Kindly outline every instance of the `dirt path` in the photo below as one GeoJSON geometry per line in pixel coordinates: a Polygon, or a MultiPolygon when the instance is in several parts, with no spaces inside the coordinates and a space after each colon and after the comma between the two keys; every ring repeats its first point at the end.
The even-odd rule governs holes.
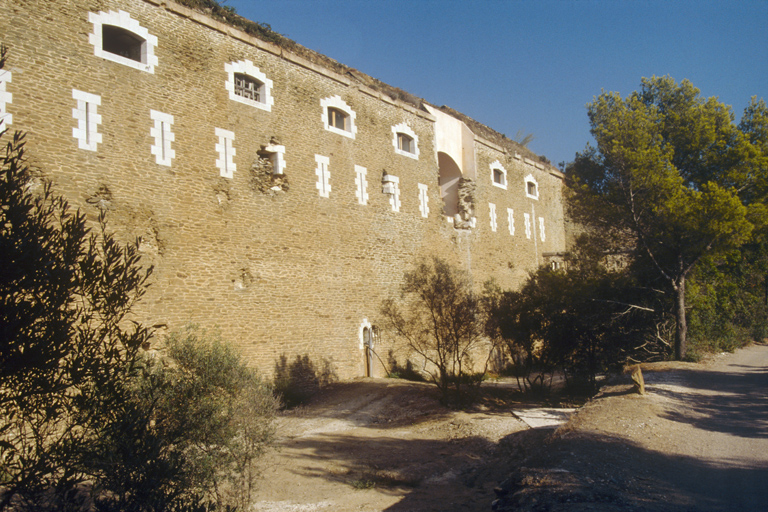
{"type": "MultiPolygon", "coordinates": [[[[530,426],[515,416],[510,405],[503,399],[494,399],[493,390],[504,396],[514,396],[511,385],[490,390],[485,403],[468,412],[453,411],[440,406],[434,388],[425,384],[389,379],[367,380],[333,385],[307,407],[281,417],[279,427],[279,451],[270,457],[257,498],[256,511],[408,511],[451,510],[488,511],[494,496],[493,489],[510,468],[499,462],[499,441],[513,433],[527,430],[530,426]]],[[[537,410],[523,416],[530,422],[550,421],[558,411],[537,410]]]]}
{"type": "Polygon", "coordinates": [[[768,511],[768,345],[760,344],[717,358],[705,365],[677,364],[665,372],[665,365],[652,365],[644,369],[648,393],[645,397],[630,393],[630,385],[622,384],[606,387],[598,397],[578,412],[569,423],[548,440],[542,453],[521,460],[522,469],[514,472],[504,486],[507,495],[496,506],[497,510],[555,510],[768,511]]]}

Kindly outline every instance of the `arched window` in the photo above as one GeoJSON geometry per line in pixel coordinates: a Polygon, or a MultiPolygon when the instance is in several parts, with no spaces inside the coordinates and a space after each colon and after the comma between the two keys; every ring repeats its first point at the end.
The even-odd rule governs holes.
{"type": "Polygon", "coordinates": [[[125,11],[108,11],[110,12],[89,13],[89,20],[93,25],[93,31],[89,36],[89,41],[94,47],[94,54],[98,57],[146,72],[153,73],[158,60],[154,53],[157,43],[157,37],[152,35],[125,11]]]}
{"type": "Polygon", "coordinates": [[[501,164],[498,160],[497,160],[490,164],[491,176],[492,183],[493,185],[506,190],[507,188],[507,171],[501,164]]]}
{"type": "Polygon", "coordinates": [[[355,123],[356,114],[338,95],[326,98],[320,100],[322,111],[321,119],[325,129],[334,133],[350,138],[354,139],[357,131],[355,123]]]}
{"type": "Polygon", "coordinates": [[[418,137],[414,131],[405,123],[401,123],[392,127],[393,139],[393,145],[396,153],[414,159],[418,159],[419,154],[418,141],[418,137]]]}
{"type": "Polygon", "coordinates": [[[227,73],[227,80],[224,85],[228,91],[231,100],[267,111],[271,111],[271,107],[274,103],[271,93],[273,84],[272,80],[268,79],[264,73],[249,60],[244,60],[225,64],[225,70],[227,73]]]}
{"type": "Polygon", "coordinates": [[[527,197],[533,199],[538,200],[539,196],[538,184],[532,174],[530,174],[525,177],[525,192],[527,197]]]}

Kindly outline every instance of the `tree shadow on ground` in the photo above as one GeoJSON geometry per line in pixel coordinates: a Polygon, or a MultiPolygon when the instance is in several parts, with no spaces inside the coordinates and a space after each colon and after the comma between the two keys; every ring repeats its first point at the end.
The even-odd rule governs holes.
{"type": "Polygon", "coordinates": [[[668,382],[663,374],[655,375],[650,379],[650,391],[680,403],[683,407],[669,408],[661,417],[671,421],[689,424],[702,430],[726,433],[743,438],[768,438],[768,372],[765,368],[747,367],[747,371],[742,373],[689,370],[679,370],[675,373],[674,382],[668,382]],[[667,383],[683,383],[688,388],[693,389],[693,393],[681,393],[653,385],[667,383]]]}

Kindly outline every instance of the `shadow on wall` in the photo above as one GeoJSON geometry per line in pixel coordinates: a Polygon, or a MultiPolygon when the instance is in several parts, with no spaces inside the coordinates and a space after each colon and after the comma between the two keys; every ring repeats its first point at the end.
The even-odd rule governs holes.
{"type": "Polygon", "coordinates": [[[307,354],[297,356],[292,362],[288,363],[288,357],[284,353],[275,364],[274,383],[275,392],[280,396],[283,408],[291,408],[306,402],[324,386],[339,380],[330,361],[323,358],[320,365],[316,365],[307,354]]]}

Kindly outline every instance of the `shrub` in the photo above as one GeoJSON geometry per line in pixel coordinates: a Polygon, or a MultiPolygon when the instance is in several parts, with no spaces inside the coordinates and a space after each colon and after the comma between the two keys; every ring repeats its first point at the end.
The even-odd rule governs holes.
{"type": "Polygon", "coordinates": [[[303,356],[297,355],[295,360],[289,364],[286,355],[281,355],[275,366],[275,372],[273,385],[276,393],[281,398],[283,407],[292,408],[306,403],[324,386],[338,379],[329,362],[325,360],[322,368],[318,369],[307,354],[303,356]]]}

